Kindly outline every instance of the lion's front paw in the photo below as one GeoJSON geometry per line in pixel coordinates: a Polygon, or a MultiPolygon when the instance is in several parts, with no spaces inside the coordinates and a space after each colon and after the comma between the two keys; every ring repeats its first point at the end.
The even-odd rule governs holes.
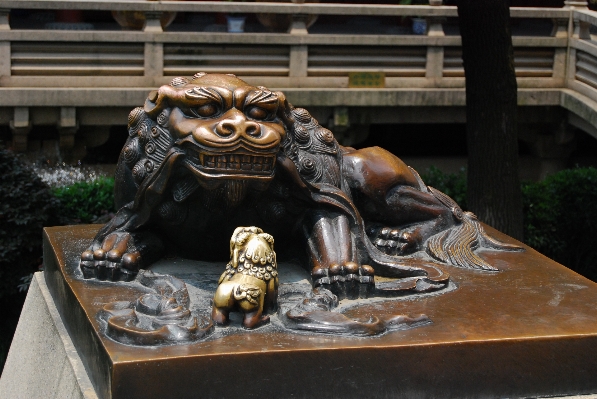
{"type": "Polygon", "coordinates": [[[314,287],[322,286],[328,289],[341,298],[346,296],[350,298],[367,297],[374,286],[374,269],[368,265],[359,265],[354,262],[347,262],[341,265],[334,264],[327,267],[320,265],[315,266],[312,270],[311,274],[313,279],[314,287]]]}
{"type": "Polygon", "coordinates": [[[100,280],[123,281],[131,281],[136,275],[140,267],[141,257],[140,253],[136,250],[130,233],[115,232],[110,234],[106,237],[101,245],[94,245],[82,253],[80,263],[80,268],[85,279],[96,278],[100,280]]]}

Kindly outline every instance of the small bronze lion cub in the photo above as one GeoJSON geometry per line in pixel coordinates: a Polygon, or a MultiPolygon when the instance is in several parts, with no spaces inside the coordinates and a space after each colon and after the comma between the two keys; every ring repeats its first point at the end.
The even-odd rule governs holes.
{"type": "Polygon", "coordinates": [[[233,233],[230,243],[230,260],[219,280],[213,301],[212,318],[216,324],[223,325],[228,324],[230,311],[237,310],[244,312],[243,327],[248,328],[254,328],[265,323],[269,322],[269,316],[261,314],[270,311],[274,311],[277,305],[278,277],[276,257],[273,237],[257,227],[237,227],[233,233]]]}

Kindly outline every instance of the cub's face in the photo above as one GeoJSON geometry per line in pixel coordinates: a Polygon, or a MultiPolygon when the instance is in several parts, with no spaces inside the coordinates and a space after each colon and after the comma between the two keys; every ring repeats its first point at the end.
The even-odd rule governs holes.
{"type": "Polygon", "coordinates": [[[253,87],[239,79],[225,75],[206,75],[178,87],[170,87],[160,91],[160,96],[165,96],[169,90],[168,102],[171,110],[168,119],[169,130],[177,146],[185,150],[186,154],[185,165],[200,179],[254,179],[269,180],[274,177],[276,156],[285,133],[284,125],[277,116],[279,100],[276,94],[263,87],[253,87]]]}

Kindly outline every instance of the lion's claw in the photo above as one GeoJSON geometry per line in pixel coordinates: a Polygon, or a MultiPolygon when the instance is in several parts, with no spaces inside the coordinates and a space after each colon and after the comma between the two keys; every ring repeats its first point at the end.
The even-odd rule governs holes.
{"type": "Polygon", "coordinates": [[[367,232],[375,246],[381,251],[390,255],[406,255],[415,252],[417,250],[421,240],[417,231],[400,230],[387,227],[381,228],[370,228],[367,232]]]}
{"type": "Polygon", "coordinates": [[[368,265],[359,265],[354,262],[347,262],[342,265],[335,264],[327,268],[320,266],[316,266],[312,271],[313,283],[314,287],[322,286],[330,290],[340,298],[347,297],[351,299],[362,297],[367,297],[374,287],[374,271],[372,267],[368,265]]]}
{"type": "Polygon", "coordinates": [[[112,233],[105,238],[100,247],[93,247],[81,253],[80,268],[85,279],[96,278],[99,280],[122,281],[131,281],[136,275],[140,267],[141,255],[132,245],[131,235],[127,233],[112,233]]]}

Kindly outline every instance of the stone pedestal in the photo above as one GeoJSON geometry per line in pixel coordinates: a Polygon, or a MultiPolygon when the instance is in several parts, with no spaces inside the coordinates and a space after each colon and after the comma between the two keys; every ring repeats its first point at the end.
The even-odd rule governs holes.
{"type": "MultiPolygon", "coordinates": [[[[445,267],[451,273],[452,287],[447,290],[426,295],[358,300],[343,305],[345,314],[357,320],[380,314],[427,314],[433,324],[402,331],[393,331],[379,337],[364,338],[296,332],[284,329],[274,316],[270,325],[251,331],[244,330],[233,323],[228,332],[219,328],[212,337],[190,344],[150,347],[123,345],[103,335],[97,313],[106,303],[138,295],[135,287],[124,288],[117,296],[112,295],[114,283],[82,280],[76,273],[77,259],[97,230],[97,226],[47,228],[45,239],[45,276],[38,274],[32,285],[0,385],[0,397],[86,397],[115,398],[226,398],[230,397],[367,398],[462,398],[527,397],[585,395],[597,392],[597,285],[528,248],[523,253],[483,252],[481,256],[501,270],[497,274],[445,267]]],[[[193,284],[197,290],[226,264],[207,265],[200,262],[170,260],[161,262],[157,269],[176,275],[187,283],[193,306],[193,284]]],[[[281,284],[304,283],[301,274],[291,267],[280,264],[281,284]]],[[[491,234],[507,242],[516,242],[490,229],[491,234]]]]}
{"type": "Polygon", "coordinates": [[[28,294],[0,381],[0,398],[15,399],[48,398],[75,399],[97,399],[98,397],[76,348],[62,321],[45,281],[43,272],[38,272],[32,279],[28,294]]]}

